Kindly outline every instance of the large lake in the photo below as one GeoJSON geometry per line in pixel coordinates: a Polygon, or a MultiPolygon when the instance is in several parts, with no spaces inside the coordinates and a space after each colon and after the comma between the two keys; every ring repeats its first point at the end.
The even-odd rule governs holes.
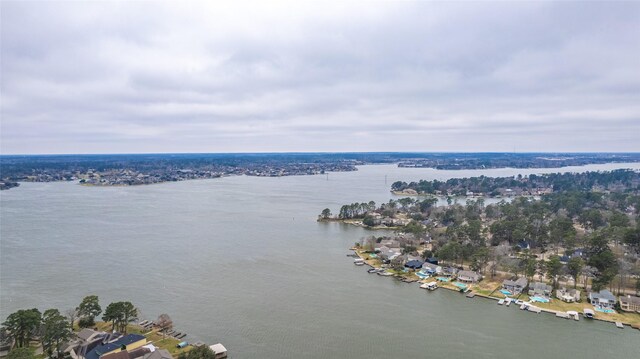
{"type": "Polygon", "coordinates": [[[362,166],[357,172],[283,178],[232,177],[133,187],[87,188],[73,183],[24,183],[18,188],[1,192],[0,315],[3,319],[14,310],[31,307],[68,309],[77,305],[84,295],[98,294],[104,309],[110,301],[129,300],[139,307],[144,318],[151,319],[168,312],[180,330],[189,333],[189,341],[223,342],[233,358],[366,358],[406,357],[423,358],[546,358],[570,355],[579,358],[640,358],[640,332],[628,328],[621,330],[608,323],[560,320],[551,315],[529,313],[496,305],[493,301],[465,298],[457,293],[443,290],[428,292],[411,285],[367,273],[365,267],[356,267],[346,255],[351,245],[370,231],[337,223],[316,223],[316,215],[326,206],[337,212],[342,204],[374,200],[378,203],[393,198],[388,189],[395,180],[441,179],[484,174],[490,176],[622,168],[640,169],[640,164],[610,164],[558,169],[449,171],[398,168],[394,165],[362,166]]]}

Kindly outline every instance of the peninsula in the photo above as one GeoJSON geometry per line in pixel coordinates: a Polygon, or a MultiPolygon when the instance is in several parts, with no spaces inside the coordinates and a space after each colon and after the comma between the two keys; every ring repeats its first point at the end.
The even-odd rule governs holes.
{"type": "Polygon", "coordinates": [[[480,183],[501,188],[505,183],[514,188],[543,187],[548,190],[533,198],[521,192],[497,203],[486,205],[483,198],[468,199],[465,204],[452,203],[444,206],[436,206],[436,197],[431,196],[421,199],[406,197],[377,205],[373,202],[357,203],[342,206],[337,216],[326,208],[319,216],[319,221],[336,220],[371,228],[394,228],[395,234],[362,238],[353,248],[358,258],[355,264],[369,264],[371,273],[393,276],[407,282],[418,282],[429,288],[442,287],[503,301],[518,301],[524,309],[550,311],[564,317],[569,312],[581,313],[598,319],[629,324],[640,328],[640,178],[638,172],[622,170],[618,171],[511,178],[452,179],[446,182],[420,181],[421,186],[394,183],[395,190],[405,187],[441,189],[447,193],[464,193],[480,183]]]}

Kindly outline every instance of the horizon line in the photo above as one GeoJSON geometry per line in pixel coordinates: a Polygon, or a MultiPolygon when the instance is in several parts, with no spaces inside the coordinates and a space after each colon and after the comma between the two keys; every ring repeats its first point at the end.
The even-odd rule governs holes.
{"type": "Polygon", "coordinates": [[[530,151],[515,152],[505,151],[276,151],[272,152],[124,152],[102,153],[34,153],[30,154],[26,153],[14,153],[8,154],[0,153],[0,157],[19,156],[79,156],[124,155],[254,155],[258,154],[271,155],[298,154],[302,155],[309,154],[640,154],[640,151],[530,151]]]}

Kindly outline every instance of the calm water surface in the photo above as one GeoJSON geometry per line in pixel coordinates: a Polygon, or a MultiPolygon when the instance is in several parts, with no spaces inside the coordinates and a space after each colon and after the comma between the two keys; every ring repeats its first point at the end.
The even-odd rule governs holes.
{"type": "MultiPolygon", "coordinates": [[[[496,305],[491,301],[467,299],[456,293],[442,290],[430,292],[391,279],[367,274],[364,267],[355,267],[346,255],[351,244],[371,231],[335,223],[316,223],[316,215],[326,206],[337,212],[342,204],[373,200],[379,203],[395,197],[388,192],[392,182],[480,175],[498,176],[561,171],[508,169],[475,171],[440,171],[428,169],[401,169],[391,165],[362,166],[358,172],[311,176],[274,178],[236,177],[133,187],[94,188],[68,183],[23,183],[19,188],[2,192],[0,226],[0,315],[3,319],[14,310],[33,307],[66,309],[76,306],[84,295],[98,294],[104,308],[111,301],[130,300],[141,309],[144,318],[153,319],[166,311],[190,341],[223,342],[233,358],[336,358],[421,357],[484,358],[507,357],[532,358],[551,357],[563,353],[582,358],[640,358],[640,332],[597,322],[559,320],[550,315],[538,315],[496,305]]],[[[616,164],[561,169],[575,171],[620,168],[640,168],[640,164],[616,164]]]]}

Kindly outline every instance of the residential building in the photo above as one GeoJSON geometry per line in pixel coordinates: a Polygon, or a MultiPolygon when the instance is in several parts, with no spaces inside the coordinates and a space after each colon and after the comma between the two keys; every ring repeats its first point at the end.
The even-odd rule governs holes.
{"type": "Polygon", "coordinates": [[[553,288],[545,283],[541,282],[535,282],[530,285],[529,286],[528,295],[531,296],[536,296],[543,297],[547,298],[551,296],[553,288]]]}
{"type": "Polygon", "coordinates": [[[526,288],[528,284],[528,280],[524,277],[520,277],[515,280],[504,280],[502,286],[502,288],[512,293],[512,294],[516,294],[520,293],[526,288]]]}
{"type": "Polygon", "coordinates": [[[424,263],[423,263],[421,272],[422,272],[429,275],[440,274],[442,271],[442,267],[436,264],[428,263],[430,262],[426,262],[424,263]]]}
{"type": "Polygon", "coordinates": [[[624,296],[620,296],[619,299],[620,303],[620,307],[623,311],[640,313],[640,297],[638,297],[627,295],[626,297],[624,296]]]}
{"type": "Polygon", "coordinates": [[[418,260],[410,260],[412,261],[408,261],[405,265],[405,267],[410,268],[415,270],[418,269],[422,268],[423,262],[418,260]]]}
{"type": "Polygon", "coordinates": [[[143,359],[173,359],[172,355],[166,350],[164,349],[156,349],[155,351],[151,353],[145,354],[143,359]]]}
{"type": "Polygon", "coordinates": [[[573,289],[561,288],[556,291],[556,297],[561,300],[568,303],[577,302],[581,301],[580,300],[580,291],[576,289],[573,289]]]}
{"type": "Polygon", "coordinates": [[[458,273],[457,280],[462,282],[475,283],[481,280],[482,276],[478,273],[474,271],[470,271],[464,270],[458,273]]]}
{"type": "Polygon", "coordinates": [[[83,357],[86,359],[98,359],[105,355],[119,352],[125,350],[129,351],[140,347],[146,344],[146,339],[143,335],[137,334],[130,334],[123,336],[116,340],[105,344],[99,345],[89,352],[83,357]]]}
{"type": "Polygon", "coordinates": [[[591,292],[589,295],[589,301],[593,306],[605,309],[613,309],[617,301],[615,296],[611,292],[607,290],[602,290],[599,292],[591,292]]]}

